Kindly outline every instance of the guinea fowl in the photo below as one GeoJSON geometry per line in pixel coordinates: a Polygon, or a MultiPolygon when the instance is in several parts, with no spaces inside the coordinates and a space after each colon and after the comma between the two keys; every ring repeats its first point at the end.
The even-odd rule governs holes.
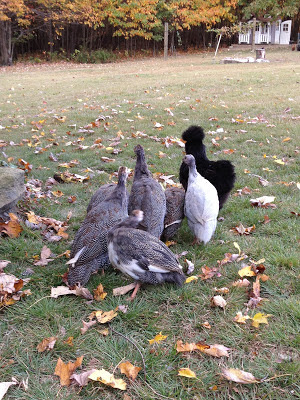
{"type": "Polygon", "coordinates": [[[143,221],[139,224],[138,228],[148,232],[159,238],[164,228],[164,218],[166,211],[166,200],[164,192],[160,184],[152,178],[145,159],[144,149],[141,145],[137,145],[134,149],[137,158],[133,182],[129,199],[128,213],[130,214],[133,210],[138,209],[144,211],[144,216],[143,221]]]}
{"type": "Polygon", "coordinates": [[[131,277],[136,281],[136,285],[130,299],[134,299],[138,290],[142,283],[155,284],[160,284],[166,282],[174,283],[180,286],[184,283],[185,279],[181,266],[175,256],[167,246],[156,237],[145,231],[138,229],[138,226],[143,219],[143,211],[139,210],[134,210],[130,216],[112,228],[108,234],[108,252],[110,261],[112,265],[126,275],[131,277]]]}
{"type": "Polygon", "coordinates": [[[73,286],[79,284],[83,285],[87,283],[92,273],[97,272],[99,268],[104,268],[108,267],[109,263],[107,248],[107,234],[110,228],[111,228],[128,216],[128,203],[125,186],[128,173],[126,167],[120,167],[118,173],[118,183],[110,195],[97,206],[92,208],[81,225],[75,236],[72,246],[71,253],[71,259],[66,263],[70,265],[67,279],[69,286],[73,286]]]}
{"type": "MultiPolygon", "coordinates": [[[[113,191],[116,187],[116,183],[110,183],[100,186],[99,188],[92,196],[87,208],[87,214],[92,208],[96,207],[109,196],[111,195],[113,191]]],[[[129,195],[126,189],[126,194],[128,200],[129,195]]]]}
{"type": "MultiPolygon", "coordinates": [[[[203,140],[205,136],[203,129],[198,126],[191,126],[182,134],[182,138],[185,142],[185,148],[186,154],[190,154],[194,156],[196,163],[196,167],[198,172],[211,183],[213,184],[217,191],[219,200],[219,209],[221,209],[228,198],[231,190],[233,189],[236,176],[234,170],[233,164],[227,160],[223,160],[213,161],[208,159],[206,155],[206,149],[203,140]]],[[[179,173],[179,179],[185,190],[187,190],[188,183],[189,169],[187,165],[182,162],[179,173]]]]}
{"type": "Polygon", "coordinates": [[[188,224],[195,236],[194,244],[202,241],[205,245],[210,240],[216,228],[219,208],[219,204],[217,191],[211,183],[197,172],[196,167],[195,159],[193,155],[186,155],[182,161],[189,167],[189,173],[188,184],[185,199],[184,211],[188,221],[188,224]]]}
{"type": "Polygon", "coordinates": [[[185,193],[184,189],[176,187],[170,187],[165,190],[166,204],[166,212],[164,220],[164,229],[161,238],[161,240],[165,241],[169,240],[174,237],[181,225],[184,218],[184,205],[185,193]]]}

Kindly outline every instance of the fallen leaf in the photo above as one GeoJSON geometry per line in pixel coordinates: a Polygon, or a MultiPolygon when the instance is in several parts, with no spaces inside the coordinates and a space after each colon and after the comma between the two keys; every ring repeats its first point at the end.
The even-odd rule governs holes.
{"type": "Polygon", "coordinates": [[[94,289],[94,298],[97,302],[98,301],[104,300],[107,295],[106,291],[105,293],[104,290],[103,285],[100,283],[96,289],[94,289]]]}
{"type": "Polygon", "coordinates": [[[224,357],[229,357],[228,351],[231,350],[231,349],[219,344],[215,344],[213,345],[209,345],[208,348],[198,349],[202,352],[209,355],[216,357],[221,357],[226,356],[224,357]]]}
{"type": "Polygon", "coordinates": [[[83,325],[83,328],[80,329],[81,333],[81,334],[85,334],[89,328],[97,324],[97,321],[95,320],[93,320],[88,322],[82,321],[83,325]]]}
{"type": "Polygon", "coordinates": [[[83,356],[80,357],[79,356],[73,364],[70,360],[67,365],[59,358],[57,362],[54,374],[60,377],[60,382],[61,386],[69,386],[71,382],[70,379],[71,376],[75,370],[77,368],[82,365],[83,356]]]}
{"type": "Polygon", "coordinates": [[[0,273],[2,273],[4,268],[10,263],[12,262],[5,260],[0,260],[0,273]]]}
{"type": "Polygon", "coordinates": [[[193,264],[190,260],[186,259],[185,260],[188,265],[188,268],[186,272],[187,275],[191,275],[189,274],[193,273],[194,269],[195,268],[194,263],[193,264]]]}
{"type": "Polygon", "coordinates": [[[119,366],[121,373],[125,374],[127,377],[133,380],[135,380],[139,372],[142,368],[141,367],[137,367],[132,364],[128,361],[119,364],[119,366]]]}
{"type": "Polygon", "coordinates": [[[14,381],[10,382],[0,382],[0,400],[2,399],[8,390],[10,386],[15,385],[18,383],[14,381]]]}
{"type": "Polygon", "coordinates": [[[227,380],[236,382],[237,383],[248,384],[255,383],[259,383],[260,381],[255,378],[251,373],[246,372],[242,370],[232,368],[226,369],[224,368],[222,371],[222,376],[226,378],[227,380]]]}
{"type": "Polygon", "coordinates": [[[119,305],[118,308],[118,310],[124,313],[127,313],[128,309],[128,305],[119,305]]]}
{"type": "Polygon", "coordinates": [[[107,328],[104,329],[100,330],[99,329],[99,333],[103,335],[104,336],[108,336],[109,334],[109,329],[107,328]]]}
{"type": "Polygon", "coordinates": [[[2,232],[9,236],[11,238],[17,238],[23,230],[23,229],[19,222],[18,218],[15,214],[11,213],[9,213],[10,220],[6,222],[0,222],[0,233],[2,232]]]}
{"type": "Polygon", "coordinates": [[[268,322],[267,318],[273,316],[270,314],[256,313],[252,319],[252,326],[256,327],[254,328],[259,328],[259,325],[262,324],[268,324],[268,322]]]}
{"type": "Polygon", "coordinates": [[[216,274],[216,277],[220,277],[221,275],[220,271],[219,273],[219,268],[215,267],[209,268],[208,266],[204,265],[201,269],[203,273],[200,276],[202,280],[206,280],[211,278],[215,276],[216,274]]]}
{"type": "MultiPolygon", "coordinates": [[[[177,352],[192,352],[199,349],[196,343],[186,343],[184,344],[182,340],[178,340],[176,344],[176,348],[177,352]]],[[[203,345],[207,348],[209,348],[209,346],[207,345],[203,345]]]]}
{"type": "Polygon", "coordinates": [[[205,322],[201,324],[204,328],[209,329],[211,329],[211,326],[208,321],[205,321],[205,322]]]}
{"type": "Polygon", "coordinates": [[[51,290],[51,296],[52,298],[56,298],[63,295],[74,294],[74,295],[76,294],[76,290],[71,290],[69,287],[65,286],[60,286],[56,287],[52,287],[51,290]]]}
{"type": "Polygon", "coordinates": [[[57,340],[57,337],[50,337],[42,340],[37,346],[38,353],[39,352],[44,352],[45,350],[49,350],[48,351],[53,349],[55,344],[57,340]]]}
{"type": "Polygon", "coordinates": [[[270,207],[272,208],[276,208],[276,205],[272,203],[275,199],[275,197],[273,196],[263,196],[261,197],[253,199],[250,199],[250,202],[253,207],[259,207],[266,208],[270,207]]]}
{"type": "Polygon", "coordinates": [[[251,319],[248,315],[243,315],[241,311],[239,311],[234,318],[233,321],[241,324],[246,324],[246,320],[251,319]]]}
{"type": "Polygon", "coordinates": [[[101,157],[101,160],[106,163],[114,162],[115,160],[116,159],[105,157],[101,157]]]}
{"type": "Polygon", "coordinates": [[[178,376],[181,376],[189,378],[197,378],[195,373],[191,370],[188,368],[182,368],[178,370],[178,376]]]}
{"type": "Polygon", "coordinates": [[[49,258],[51,254],[51,250],[46,246],[43,246],[42,250],[41,251],[40,260],[39,260],[35,262],[34,261],[34,265],[39,266],[45,266],[51,261],[53,261],[53,259],[49,258]]]}
{"type": "Polygon", "coordinates": [[[89,317],[91,319],[96,318],[98,322],[102,324],[106,323],[110,321],[118,315],[117,311],[116,313],[117,307],[116,309],[106,312],[101,311],[103,310],[98,310],[91,313],[89,317]]]}
{"type": "Polygon", "coordinates": [[[103,369],[99,370],[95,370],[88,378],[95,381],[98,381],[104,384],[120,390],[126,390],[126,386],[127,386],[125,381],[121,379],[115,379],[114,375],[103,369]]]}
{"type": "Polygon", "coordinates": [[[229,230],[240,235],[248,235],[252,233],[255,229],[255,225],[254,225],[250,227],[244,227],[242,223],[238,224],[240,225],[233,227],[235,228],[233,228],[229,230]]]}
{"type": "Polygon", "coordinates": [[[195,280],[198,280],[198,276],[191,276],[187,278],[186,277],[185,283],[189,283],[195,280]]]}
{"type": "Polygon", "coordinates": [[[70,379],[75,380],[78,385],[82,387],[85,386],[89,383],[89,377],[92,373],[96,371],[96,369],[92,369],[87,371],[80,373],[82,374],[77,374],[73,373],[70,377],[70,379]]]}
{"type": "Polygon", "coordinates": [[[218,295],[211,298],[211,306],[216,307],[216,306],[224,309],[227,304],[226,300],[222,297],[222,296],[218,295]]]}
{"type": "Polygon", "coordinates": [[[250,265],[248,266],[246,266],[239,270],[238,273],[241,277],[248,276],[248,277],[255,276],[256,276],[256,273],[252,270],[252,266],[250,265]]]}
{"type": "Polygon", "coordinates": [[[149,344],[151,345],[158,342],[162,341],[166,339],[168,335],[162,335],[162,332],[160,332],[160,333],[156,335],[153,339],[149,340],[149,344]]]}
{"type": "Polygon", "coordinates": [[[119,296],[124,295],[135,288],[136,284],[135,283],[131,283],[131,284],[124,286],[113,289],[113,296],[119,296]]]}
{"type": "Polygon", "coordinates": [[[250,281],[245,278],[241,279],[240,279],[234,282],[233,282],[232,286],[237,287],[246,287],[250,285],[251,284],[250,281]]]}
{"type": "Polygon", "coordinates": [[[229,288],[226,287],[218,288],[215,287],[214,290],[218,293],[223,294],[225,294],[229,293],[229,288]]]}

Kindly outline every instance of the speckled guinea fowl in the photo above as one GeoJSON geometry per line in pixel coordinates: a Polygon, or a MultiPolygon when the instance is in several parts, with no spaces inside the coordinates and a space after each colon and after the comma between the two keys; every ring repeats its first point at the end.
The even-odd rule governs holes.
{"type": "Polygon", "coordinates": [[[184,207],[185,191],[183,188],[175,187],[170,187],[165,190],[166,204],[166,212],[164,220],[164,229],[161,238],[164,241],[169,240],[174,237],[181,225],[184,218],[184,207]]]}
{"type": "Polygon", "coordinates": [[[129,199],[128,213],[130,214],[133,210],[138,209],[144,212],[144,220],[139,224],[139,228],[148,232],[159,238],[163,230],[164,224],[164,218],[166,211],[166,200],[164,191],[159,183],[153,179],[147,165],[145,158],[144,150],[141,145],[137,145],[134,149],[137,159],[136,163],[133,183],[129,199]]]}
{"type": "Polygon", "coordinates": [[[218,194],[216,188],[206,179],[201,176],[197,171],[195,162],[195,158],[191,155],[186,155],[182,161],[189,166],[189,171],[188,184],[185,199],[184,211],[187,218],[189,227],[195,235],[195,239],[194,243],[204,242],[205,245],[211,238],[216,228],[219,205],[218,194]]]}
{"type": "Polygon", "coordinates": [[[174,283],[180,286],[184,283],[185,279],[182,268],[174,254],[164,243],[154,236],[145,231],[136,229],[143,218],[143,212],[139,210],[134,210],[130,216],[110,230],[108,234],[108,252],[110,261],[113,266],[128,276],[132,277],[136,282],[136,287],[130,299],[134,298],[138,289],[142,283],[155,284],[160,284],[166,282],[174,283]]]}
{"type": "Polygon", "coordinates": [[[92,208],[81,225],[75,236],[72,246],[71,253],[71,260],[66,264],[70,264],[67,280],[69,285],[73,286],[78,283],[82,285],[87,283],[92,273],[98,271],[99,268],[106,268],[109,264],[109,260],[107,250],[107,233],[112,227],[128,216],[128,204],[125,186],[127,178],[127,169],[120,166],[118,174],[118,183],[110,195],[96,207],[92,208]]]}
{"type": "MultiPolygon", "coordinates": [[[[96,207],[103,201],[111,195],[113,191],[116,187],[116,183],[108,183],[99,187],[97,191],[92,196],[87,208],[87,214],[92,208],[96,207]]],[[[129,198],[129,194],[127,190],[126,191],[127,200],[129,198]]]]}

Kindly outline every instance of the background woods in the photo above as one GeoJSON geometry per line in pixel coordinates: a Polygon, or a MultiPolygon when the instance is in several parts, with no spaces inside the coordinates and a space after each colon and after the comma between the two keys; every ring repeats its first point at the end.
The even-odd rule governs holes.
{"type": "Polygon", "coordinates": [[[299,1],[293,0],[269,2],[264,0],[249,3],[242,0],[212,0],[208,1],[198,0],[170,0],[166,1],[156,0],[60,0],[2,0],[0,6],[0,62],[4,65],[10,65],[14,58],[28,54],[42,54],[49,59],[53,59],[57,56],[76,59],[82,62],[94,62],[91,58],[91,51],[98,51],[95,57],[100,57],[102,62],[111,55],[107,52],[116,51],[126,51],[130,54],[140,51],[154,53],[163,48],[164,26],[168,22],[170,48],[172,52],[179,47],[185,50],[191,47],[196,48],[211,46],[217,33],[207,31],[208,28],[234,24],[245,17],[265,15],[291,17],[295,16],[295,27],[299,16],[299,1]]]}

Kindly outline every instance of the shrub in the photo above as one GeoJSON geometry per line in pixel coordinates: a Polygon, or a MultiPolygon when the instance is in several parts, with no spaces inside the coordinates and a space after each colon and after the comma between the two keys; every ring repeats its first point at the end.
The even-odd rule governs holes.
{"type": "Polygon", "coordinates": [[[81,48],[78,50],[77,48],[71,56],[71,59],[76,62],[81,63],[104,63],[113,62],[116,58],[114,54],[110,51],[104,49],[100,49],[95,51],[89,52],[85,48],[81,48]]]}

